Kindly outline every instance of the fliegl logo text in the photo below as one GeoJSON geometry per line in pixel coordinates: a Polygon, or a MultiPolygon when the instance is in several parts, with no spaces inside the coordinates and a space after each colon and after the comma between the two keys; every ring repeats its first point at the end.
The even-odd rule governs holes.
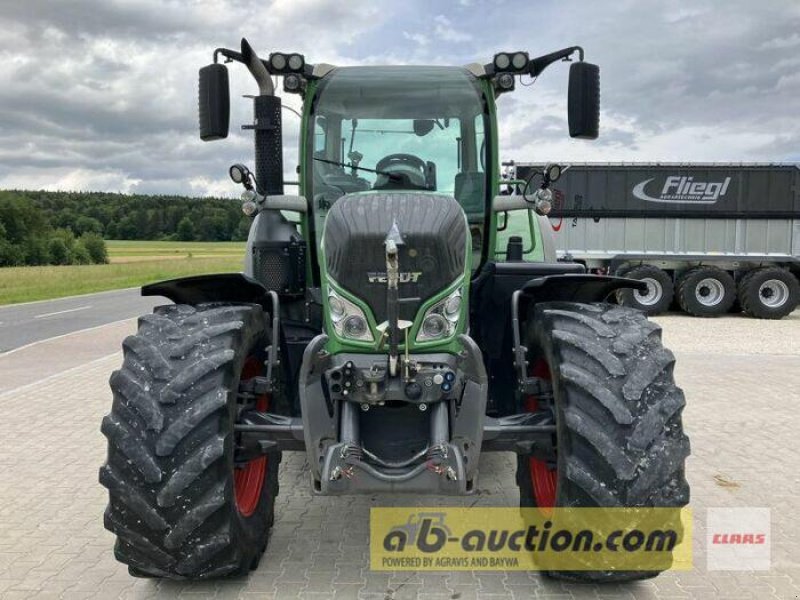
{"type": "Polygon", "coordinates": [[[691,568],[691,519],[687,509],[556,509],[546,517],[537,509],[498,508],[448,508],[444,509],[394,508],[373,508],[371,512],[371,569],[376,570],[592,570],[598,569],[657,570],[691,568]]]}
{"type": "Polygon", "coordinates": [[[655,178],[648,179],[637,184],[632,191],[634,196],[644,201],[660,203],[679,203],[714,204],[727,193],[731,180],[730,176],[721,181],[703,181],[697,180],[693,177],[681,176],[668,176],[658,196],[652,196],[647,193],[647,187],[655,178]]]}

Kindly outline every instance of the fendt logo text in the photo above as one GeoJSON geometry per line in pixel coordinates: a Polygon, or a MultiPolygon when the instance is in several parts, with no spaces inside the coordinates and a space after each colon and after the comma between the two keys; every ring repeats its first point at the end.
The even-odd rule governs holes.
{"type": "MultiPolygon", "coordinates": [[[[399,283],[417,283],[423,272],[401,272],[399,275],[399,283]]],[[[368,272],[368,279],[369,283],[387,283],[387,274],[384,272],[368,272]]]]}
{"type": "Polygon", "coordinates": [[[659,196],[655,197],[648,195],[645,190],[646,186],[656,178],[651,178],[637,184],[632,191],[633,195],[638,198],[649,202],[666,203],[714,204],[727,193],[731,178],[727,177],[722,182],[695,181],[693,177],[679,176],[671,176],[666,178],[663,188],[659,196]]]}

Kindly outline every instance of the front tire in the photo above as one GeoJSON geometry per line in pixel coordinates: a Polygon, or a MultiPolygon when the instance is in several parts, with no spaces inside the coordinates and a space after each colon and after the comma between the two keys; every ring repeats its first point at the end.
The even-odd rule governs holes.
{"type": "Polygon", "coordinates": [[[243,574],[255,567],[266,546],[277,493],[279,452],[236,466],[233,426],[237,416],[239,380],[263,369],[263,351],[270,336],[261,306],[208,304],[195,307],[183,305],[162,306],[140,319],[138,332],[123,342],[124,365],[109,378],[113,396],[112,412],[103,419],[102,431],[108,439],[108,459],[100,470],[100,481],[110,492],[104,519],[105,527],[116,534],[115,558],[128,565],[132,575],[184,579],[207,578],[243,574]]]}
{"type": "MultiPolygon", "coordinates": [[[[553,400],[556,424],[556,457],[548,462],[532,455],[520,455],[517,475],[520,486],[520,506],[547,508],[542,501],[548,498],[557,507],[683,507],[689,502],[689,487],[685,477],[685,462],[690,450],[688,437],[683,432],[681,415],[685,402],[683,393],[675,384],[673,376],[674,356],[661,345],[661,329],[638,311],[606,304],[580,304],[561,302],[536,305],[527,328],[527,342],[532,366],[546,364],[546,372],[553,385],[553,400]]],[[[547,573],[553,577],[585,581],[624,581],[656,576],[658,571],[555,571],[547,573]]]]}

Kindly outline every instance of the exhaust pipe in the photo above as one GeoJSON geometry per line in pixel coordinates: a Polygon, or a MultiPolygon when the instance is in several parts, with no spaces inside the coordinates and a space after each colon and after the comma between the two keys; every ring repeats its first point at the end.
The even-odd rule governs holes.
{"type": "Polygon", "coordinates": [[[255,174],[258,191],[267,196],[284,194],[283,171],[281,100],[275,94],[272,78],[265,66],[244,37],[241,42],[241,52],[244,62],[259,86],[260,95],[254,98],[254,125],[246,127],[254,129],[255,149],[255,174]]]}
{"type": "Polygon", "coordinates": [[[245,64],[258,84],[261,96],[274,96],[274,86],[272,78],[261,60],[245,38],[241,39],[241,54],[245,64]]]}

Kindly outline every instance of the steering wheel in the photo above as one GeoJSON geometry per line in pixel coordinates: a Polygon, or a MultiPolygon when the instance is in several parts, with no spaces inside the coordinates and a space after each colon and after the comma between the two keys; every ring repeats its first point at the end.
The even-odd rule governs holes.
{"type": "MultiPolygon", "coordinates": [[[[403,153],[395,153],[384,157],[376,164],[375,171],[396,173],[399,175],[403,175],[412,186],[424,189],[427,185],[427,165],[425,161],[415,155],[403,153]]],[[[379,174],[379,180],[383,178],[379,174]]],[[[379,183],[380,187],[384,186],[379,183]]]]}
{"type": "Polygon", "coordinates": [[[394,153],[386,156],[379,161],[375,168],[377,171],[388,170],[397,165],[410,166],[419,170],[421,174],[424,174],[426,169],[426,163],[422,159],[415,155],[403,153],[394,153]]]}

